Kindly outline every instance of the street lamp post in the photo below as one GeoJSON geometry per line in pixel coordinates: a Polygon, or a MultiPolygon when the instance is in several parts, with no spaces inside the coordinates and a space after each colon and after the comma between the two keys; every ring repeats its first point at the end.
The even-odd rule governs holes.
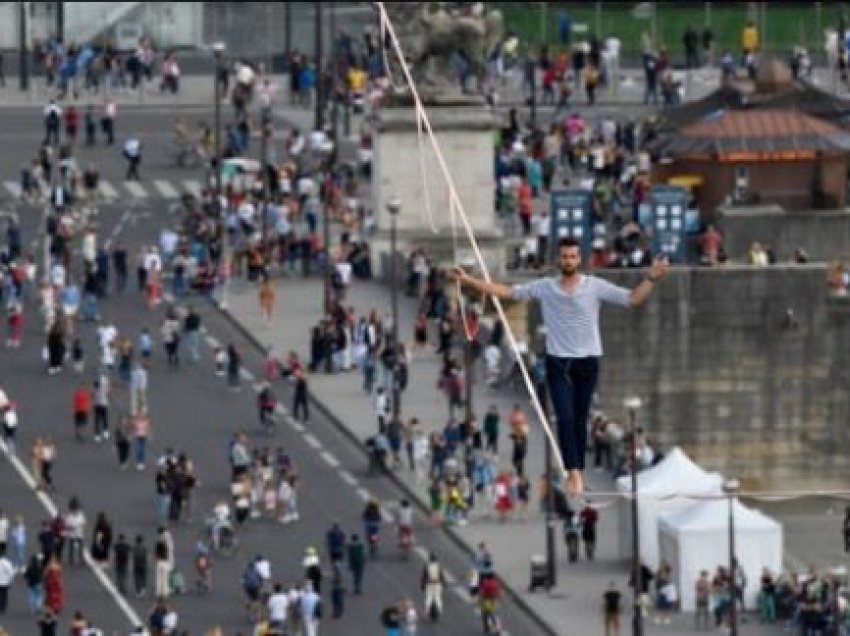
{"type": "MultiPolygon", "coordinates": [[[[462,313],[461,317],[463,330],[464,344],[464,401],[465,405],[464,414],[465,421],[470,425],[475,416],[474,414],[473,391],[474,377],[473,338],[468,338],[469,324],[468,318],[475,311],[472,307],[468,307],[467,312],[462,313]]],[[[467,272],[471,272],[475,265],[474,260],[468,259],[461,264],[467,272]]]]}
{"type": "Polygon", "coordinates": [[[729,576],[730,610],[730,636],[738,636],[737,593],[735,575],[735,542],[734,509],[735,497],[739,491],[740,485],[738,481],[733,478],[724,482],[723,487],[723,492],[728,496],[728,510],[729,576]]]}
{"type": "Polygon", "coordinates": [[[332,312],[331,265],[331,257],[330,242],[331,244],[329,209],[327,203],[327,197],[322,195],[322,188],[328,173],[332,168],[335,144],[327,138],[317,150],[318,166],[318,172],[320,180],[319,187],[319,196],[322,208],[324,264],[323,279],[323,306],[325,317],[329,316],[332,312]]]}
{"type": "Polygon", "coordinates": [[[215,197],[214,211],[217,213],[220,226],[221,251],[220,256],[220,271],[222,275],[222,291],[220,301],[220,307],[225,310],[227,306],[227,287],[230,274],[229,269],[229,240],[227,226],[227,207],[222,205],[221,145],[221,100],[222,100],[220,79],[222,59],[226,47],[224,42],[219,41],[212,45],[214,61],[214,156],[211,165],[214,171],[215,197]]]}
{"type": "Polygon", "coordinates": [[[323,9],[322,2],[314,2],[314,28],[315,48],[314,52],[315,60],[315,73],[316,79],[315,84],[316,90],[314,110],[314,130],[321,130],[324,125],[324,102],[325,98],[322,78],[323,58],[323,9]]]}
{"type": "Polygon", "coordinates": [[[268,163],[267,159],[268,153],[267,147],[271,131],[272,122],[264,117],[261,123],[260,156],[260,164],[262,192],[262,199],[260,207],[261,221],[262,252],[264,264],[268,267],[270,250],[269,245],[268,200],[269,202],[269,180],[267,167],[268,163]]]}
{"type": "Polygon", "coordinates": [[[26,91],[29,87],[29,68],[28,63],[27,12],[29,9],[29,2],[19,2],[19,73],[20,91],[26,91]]]}
{"type": "Polygon", "coordinates": [[[398,323],[399,319],[398,302],[397,259],[397,238],[396,219],[401,209],[401,200],[396,196],[392,196],[385,206],[390,216],[391,225],[390,242],[390,270],[392,325],[392,330],[391,334],[393,353],[392,359],[393,363],[392,372],[392,412],[393,422],[398,423],[401,410],[401,403],[400,388],[398,380],[399,352],[399,346],[398,323]]]}
{"type": "Polygon", "coordinates": [[[643,620],[641,603],[642,577],[642,571],[640,553],[640,543],[638,507],[637,452],[637,431],[636,422],[637,412],[641,407],[642,403],[640,397],[632,396],[625,399],[624,404],[629,413],[631,442],[630,450],[631,458],[631,506],[632,528],[632,560],[633,606],[632,631],[633,636],[643,636],[643,620]]]}

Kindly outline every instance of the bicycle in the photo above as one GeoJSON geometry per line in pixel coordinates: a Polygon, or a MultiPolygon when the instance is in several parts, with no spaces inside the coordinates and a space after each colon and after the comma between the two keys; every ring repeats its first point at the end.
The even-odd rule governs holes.
{"type": "Polygon", "coordinates": [[[258,406],[260,425],[264,433],[270,437],[274,436],[276,432],[276,420],[275,413],[277,401],[274,395],[267,385],[261,391],[258,397],[258,406]]]}
{"type": "Polygon", "coordinates": [[[496,611],[496,605],[495,601],[484,599],[481,603],[481,613],[485,634],[491,634],[497,636],[502,633],[502,626],[501,621],[496,611]]]}
{"type": "Polygon", "coordinates": [[[171,156],[173,164],[178,167],[185,168],[195,168],[202,164],[205,160],[204,154],[196,142],[173,140],[171,146],[171,156]]]}

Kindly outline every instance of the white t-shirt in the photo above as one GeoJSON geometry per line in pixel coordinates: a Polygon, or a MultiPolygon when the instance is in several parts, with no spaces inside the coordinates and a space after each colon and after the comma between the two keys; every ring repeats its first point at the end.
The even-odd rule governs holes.
{"type": "Polygon", "coordinates": [[[341,281],[344,286],[348,286],[350,284],[352,272],[352,268],[351,264],[347,261],[340,261],[336,263],[336,270],[340,277],[341,281]]]}
{"type": "Polygon", "coordinates": [[[271,595],[267,604],[268,613],[270,621],[277,622],[286,621],[289,604],[289,598],[285,592],[280,592],[271,595]]]}
{"type": "Polygon", "coordinates": [[[131,138],[126,141],[123,148],[125,154],[131,157],[139,157],[141,150],[141,144],[139,140],[134,138],[131,138]]]}
{"type": "Polygon", "coordinates": [[[551,218],[548,214],[544,216],[542,215],[537,218],[536,224],[536,228],[537,236],[542,237],[548,237],[550,232],[551,222],[551,218]]]}
{"type": "Polygon", "coordinates": [[[264,581],[268,581],[271,577],[271,566],[270,562],[266,559],[261,559],[256,561],[254,565],[256,572],[260,578],[264,581]]]}
{"type": "Polygon", "coordinates": [[[150,252],[145,255],[143,262],[144,269],[148,272],[157,272],[161,271],[162,267],[162,262],[160,256],[154,252],[150,252]]]}
{"type": "Polygon", "coordinates": [[[164,254],[168,255],[174,253],[179,243],[179,237],[177,233],[169,229],[164,229],[160,235],[160,248],[164,254]]]}
{"type": "Polygon", "coordinates": [[[83,539],[86,520],[84,513],[78,510],[79,511],[70,512],[66,515],[65,520],[66,532],[69,539],[83,539]]]}
{"type": "Polygon", "coordinates": [[[252,203],[248,201],[244,201],[239,207],[238,211],[238,215],[243,222],[248,223],[253,223],[256,212],[255,207],[252,203]]]}

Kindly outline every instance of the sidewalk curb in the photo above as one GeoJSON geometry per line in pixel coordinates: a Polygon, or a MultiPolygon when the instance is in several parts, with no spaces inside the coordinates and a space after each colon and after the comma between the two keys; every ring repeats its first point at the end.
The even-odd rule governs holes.
{"type": "MultiPolygon", "coordinates": [[[[506,582],[504,578],[500,576],[504,589],[516,604],[542,631],[546,636],[561,636],[558,632],[538,614],[514,587],[506,582]]],[[[365,455],[364,443],[332,412],[310,390],[309,399],[313,407],[320,412],[350,441],[365,455]]],[[[229,310],[220,308],[216,303],[213,308],[260,352],[264,352],[265,348],[258,338],[234,316],[229,310]]],[[[430,508],[417,492],[396,475],[393,471],[385,471],[386,476],[407,495],[427,517],[430,508]]],[[[450,526],[442,525],[443,531],[459,548],[471,557],[474,555],[474,548],[450,526]]]]}

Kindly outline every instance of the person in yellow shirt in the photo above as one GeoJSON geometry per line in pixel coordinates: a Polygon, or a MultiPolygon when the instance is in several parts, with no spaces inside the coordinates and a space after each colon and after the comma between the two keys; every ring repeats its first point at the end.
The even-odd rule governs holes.
{"type": "Polygon", "coordinates": [[[753,53],[757,51],[759,47],[759,32],[753,21],[749,20],[742,32],[742,49],[745,56],[749,53],[753,53]]]}
{"type": "Polygon", "coordinates": [[[366,73],[363,69],[353,66],[348,70],[348,81],[351,92],[355,94],[363,94],[366,86],[366,73]]]}

